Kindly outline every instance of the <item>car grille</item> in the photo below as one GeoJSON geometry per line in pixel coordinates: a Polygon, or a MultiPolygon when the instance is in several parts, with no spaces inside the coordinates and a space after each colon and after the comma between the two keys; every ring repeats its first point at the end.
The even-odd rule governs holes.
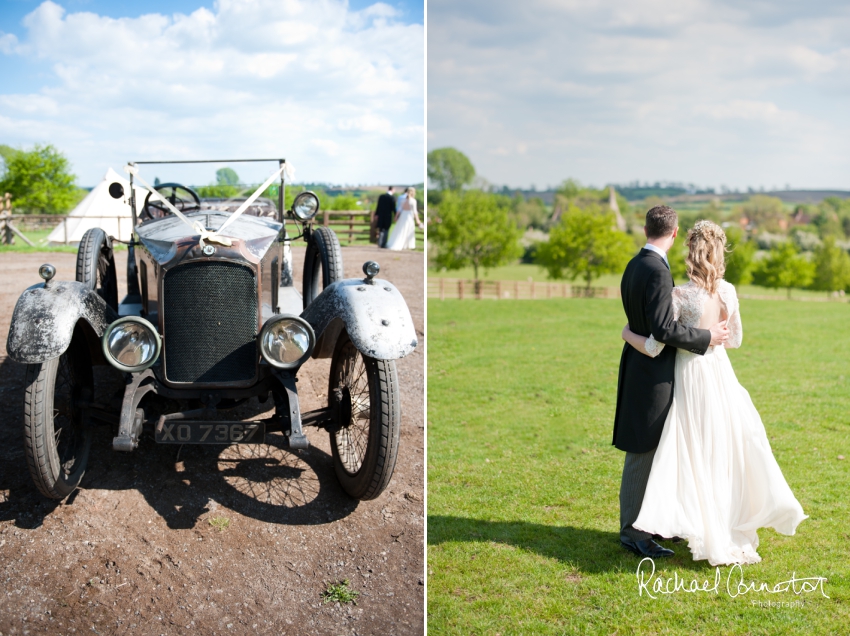
{"type": "Polygon", "coordinates": [[[255,377],[258,360],[256,341],[258,320],[257,313],[257,283],[255,273],[247,267],[231,263],[203,261],[181,265],[165,274],[162,309],[164,313],[164,361],[166,378],[169,382],[218,384],[249,381],[255,377]]]}

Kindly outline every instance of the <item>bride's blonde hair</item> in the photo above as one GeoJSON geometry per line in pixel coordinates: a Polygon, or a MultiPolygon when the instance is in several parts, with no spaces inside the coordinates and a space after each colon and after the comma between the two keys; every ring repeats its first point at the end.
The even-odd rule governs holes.
{"type": "Polygon", "coordinates": [[[689,252],[685,260],[687,267],[687,274],[690,280],[710,293],[714,293],[717,289],[718,281],[724,277],[725,269],[726,235],[720,226],[708,220],[699,220],[688,232],[686,240],[689,252]]]}

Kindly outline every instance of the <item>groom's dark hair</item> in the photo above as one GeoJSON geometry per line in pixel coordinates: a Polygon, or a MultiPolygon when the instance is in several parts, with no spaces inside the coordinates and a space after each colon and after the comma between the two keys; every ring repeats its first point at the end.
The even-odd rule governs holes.
{"type": "Polygon", "coordinates": [[[669,207],[664,205],[654,207],[647,212],[645,225],[647,239],[655,239],[670,236],[678,225],[678,219],[676,211],[669,207]]]}

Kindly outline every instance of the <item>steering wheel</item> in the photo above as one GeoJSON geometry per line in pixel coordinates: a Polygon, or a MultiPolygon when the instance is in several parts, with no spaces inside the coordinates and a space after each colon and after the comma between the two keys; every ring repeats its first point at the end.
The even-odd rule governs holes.
{"type": "MultiPolygon", "coordinates": [[[[190,188],[176,183],[166,183],[153,187],[157,192],[179,211],[184,213],[200,210],[200,199],[197,193],[190,188]]],[[[143,207],[139,215],[141,221],[163,218],[171,213],[170,209],[160,200],[152,200],[152,194],[150,191],[145,199],[143,207]]]]}

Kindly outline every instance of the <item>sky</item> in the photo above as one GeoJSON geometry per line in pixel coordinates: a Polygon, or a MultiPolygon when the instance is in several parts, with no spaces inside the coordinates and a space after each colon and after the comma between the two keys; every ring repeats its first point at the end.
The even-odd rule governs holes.
{"type": "Polygon", "coordinates": [[[428,0],[428,149],[453,146],[468,155],[479,175],[494,184],[543,189],[571,177],[598,187],[610,183],[674,181],[718,188],[850,188],[850,4],[843,0],[811,2],[784,0],[528,0],[520,3],[501,0],[428,0]]]}
{"type": "MultiPolygon", "coordinates": [[[[94,186],[110,166],[119,172],[127,161],[186,159],[285,158],[295,167],[295,181],[340,184],[414,184],[423,182],[425,125],[424,1],[372,2],[365,0],[138,0],[2,0],[0,14],[0,144],[29,149],[36,144],[51,144],[68,157],[81,186],[94,186]]],[[[142,168],[143,177],[201,185],[214,182],[217,164],[193,169],[142,168]]],[[[262,181],[276,165],[233,165],[243,181],[262,181]]]]}

